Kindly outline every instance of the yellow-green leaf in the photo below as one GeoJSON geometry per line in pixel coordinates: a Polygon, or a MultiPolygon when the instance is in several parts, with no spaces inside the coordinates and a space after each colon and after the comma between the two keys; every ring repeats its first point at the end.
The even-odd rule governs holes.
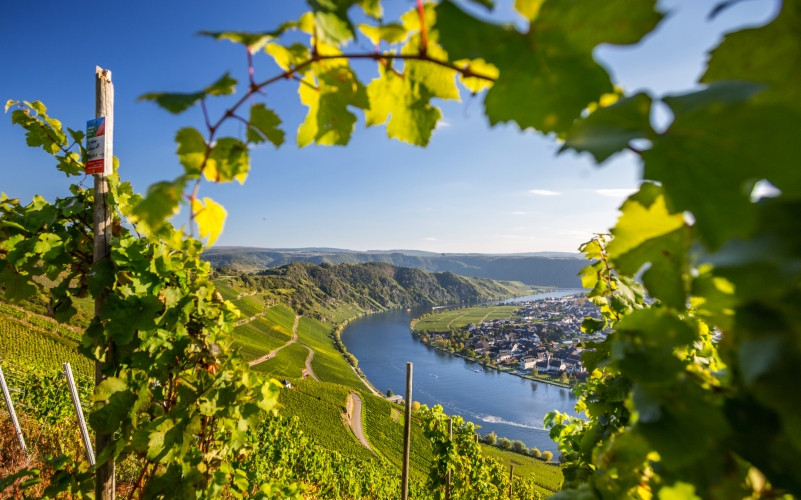
{"type": "Polygon", "coordinates": [[[222,233],[227,213],[223,206],[209,198],[205,197],[202,202],[196,199],[192,201],[192,208],[195,220],[198,226],[199,237],[203,238],[208,237],[207,246],[211,247],[222,233]]]}

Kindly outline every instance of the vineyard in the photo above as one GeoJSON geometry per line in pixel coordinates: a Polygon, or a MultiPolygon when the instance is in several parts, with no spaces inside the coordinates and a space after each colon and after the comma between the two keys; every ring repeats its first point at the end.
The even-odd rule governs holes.
{"type": "Polygon", "coordinates": [[[560,490],[564,481],[562,470],[560,467],[554,464],[548,464],[541,460],[510,451],[503,450],[495,446],[486,445],[482,445],[481,448],[482,455],[496,459],[506,466],[513,464],[515,465],[515,474],[522,477],[529,477],[542,489],[541,493],[544,497],[560,490]]]}
{"type": "Polygon", "coordinates": [[[332,329],[316,320],[302,316],[299,321],[298,332],[300,342],[312,348],[316,352],[312,361],[313,370],[322,381],[335,383],[361,390],[365,389],[365,385],[357,376],[339,351],[338,352],[334,346],[331,336],[332,329]]]}
{"type": "Polygon", "coordinates": [[[286,306],[279,304],[267,309],[264,316],[237,326],[234,330],[235,345],[246,359],[250,360],[264,355],[276,348],[283,345],[292,338],[292,329],[294,322],[294,312],[286,306]]]}
{"type": "Polygon", "coordinates": [[[304,346],[297,343],[293,343],[285,347],[278,352],[274,358],[264,361],[253,366],[252,369],[258,372],[263,373],[277,379],[295,379],[301,377],[308,351],[304,346]]]}

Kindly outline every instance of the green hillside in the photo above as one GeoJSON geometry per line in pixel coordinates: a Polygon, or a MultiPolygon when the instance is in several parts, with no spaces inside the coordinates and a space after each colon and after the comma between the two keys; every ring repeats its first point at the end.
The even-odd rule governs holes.
{"type": "Polygon", "coordinates": [[[360,252],[332,249],[296,249],[226,248],[210,248],[202,257],[216,267],[225,267],[248,273],[258,272],[268,268],[284,266],[293,262],[306,262],[316,264],[357,264],[367,262],[381,262],[397,266],[420,269],[429,273],[450,272],[463,276],[480,277],[498,280],[511,280],[533,285],[555,287],[581,287],[581,282],[577,275],[579,270],[587,264],[578,254],[545,252],[539,255],[525,254],[507,255],[457,254],[442,254],[430,252],[401,251],[385,252],[360,252]]]}
{"type": "Polygon", "coordinates": [[[452,330],[458,330],[472,323],[477,325],[484,321],[492,321],[498,319],[505,319],[511,317],[517,306],[490,306],[486,307],[480,306],[466,308],[454,309],[431,313],[423,316],[418,320],[413,322],[413,327],[416,331],[445,332],[452,330]]]}
{"type": "Polygon", "coordinates": [[[419,269],[397,267],[386,263],[374,262],[358,264],[320,265],[295,262],[287,265],[263,271],[257,275],[237,274],[229,270],[218,270],[222,275],[218,281],[224,297],[234,301],[244,311],[249,314],[259,309],[259,304],[286,303],[301,314],[328,323],[338,323],[363,313],[385,310],[389,308],[460,303],[475,303],[535,293],[537,289],[521,283],[460,276],[449,272],[428,273],[419,269]],[[256,292],[260,299],[242,295],[256,292]]]}

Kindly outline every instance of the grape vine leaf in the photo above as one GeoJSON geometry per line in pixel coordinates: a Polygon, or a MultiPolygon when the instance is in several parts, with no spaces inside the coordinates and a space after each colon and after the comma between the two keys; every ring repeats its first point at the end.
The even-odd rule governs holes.
{"type": "Polygon", "coordinates": [[[144,94],[137,99],[140,101],[145,100],[154,102],[171,113],[178,114],[186,110],[208,95],[222,96],[234,93],[237,82],[234,78],[230,77],[229,73],[225,73],[221,78],[201,91],[189,93],[175,93],[155,92],[144,94]]]}
{"type": "Polygon", "coordinates": [[[227,214],[223,206],[214,201],[206,196],[202,201],[195,199],[192,204],[192,208],[195,220],[198,225],[198,231],[201,238],[208,237],[207,246],[211,248],[222,232],[227,214]]]}
{"type": "Polygon", "coordinates": [[[179,130],[176,134],[175,141],[178,143],[177,152],[179,159],[185,170],[187,177],[192,179],[196,178],[200,175],[202,166],[206,156],[207,145],[203,137],[198,130],[192,127],[186,127],[179,130]]]}
{"type": "Polygon", "coordinates": [[[441,111],[430,104],[431,94],[424,85],[415,84],[409,79],[398,75],[379,65],[379,77],[375,79],[369,84],[367,89],[371,105],[365,113],[367,127],[387,123],[387,136],[415,145],[427,145],[438,122],[442,117],[441,111]]]}
{"type": "Polygon", "coordinates": [[[650,123],[651,97],[644,93],[639,93],[633,96],[622,99],[607,107],[600,107],[585,118],[577,121],[568,132],[560,152],[570,149],[580,152],[590,152],[598,163],[602,163],[614,154],[626,148],[632,140],[651,137],[654,133],[650,123]]]}
{"type": "Polygon", "coordinates": [[[770,88],[755,98],[760,102],[773,102],[795,107],[801,107],[801,74],[793,66],[785,62],[801,60],[801,11],[797,2],[785,1],[777,17],[765,26],[740,30],[727,34],[721,44],[711,51],[711,57],[706,71],[700,80],[702,84],[728,80],[742,80],[768,84],[770,88]]]}
{"type": "Polygon", "coordinates": [[[204,176],[208,181],[215,182],[231,182],[236,179],[242,185],[249,174],[250,164],[248,149],[245,143],[236,138],[226,137],[217,140],[210,154],[203,171],[204,176]]]}
{"type": "Polygon", "coordinates": [[[248,132],[247,136],[249,141],[255,144],[258,144],[268,140],[277,147],[283,144],[285,136],[284,131],[279,128],[281,120],[275,112],[269,109],[262,103],[251,106],[248,132]]]}
{"type": "Polygon", "coordinates": [[[383,13],[379,0],[307,0],[308,5],[312,8],[316,30],[317,37],[326,44],[337,45],[351,40],[355,35],[354,26],[347,13],[351,6],[360,5],[367,15],[375,19],[380,19],[383,13]]]}
{"type": "Polygon", "coordinates": [[[390,23],[385,25],[375,26],[360,24],[359,29],[373,44],[378,45],[382,40],[390,44],[401,42],[406,38],[408,32],[406,28],[400,24],[396,23],[390,23]]]}
{"type": "Polygon", "coordinates": [[[795,158],[801,157],[801,144],[795,139],[801,135],[801,113],[785,106],[755,103],[748,100],[763,87],[743,82],[722,82],[711,85],[703,91],[663,99],[674,112],[674,121],[664,133],[654,136],[652,148],[642,153],[645,163],[644,178],[662,183],[671,208],[677,211],[690,211],[695,215],[697,234],[710,249],[716,249],[731,237],[747,237],[753,232],[758,210],[750,198],[750,188],[759,179],[767,179],[782,191],[782,197],[801,198],[801,170],[797,168],[795,158]]]}
{"type": "Polygon", "coordinates": [[[251,53],[255,53],[262,49],[265,45],[281,36],[285,32],[293,28],[297,28],[299,23],[292,21],[281,24],[276,30],[261,32],[223,31],[222,32],[200,31],[198,35],[211,37],[218,41],[223,40],[228,40],[234,43],[245,45],[251,53]]]}
{"type": "Polygon", "coordinates": [[[348,110],[349,105],[362,109],[368,109],[370,105],[366,89],[347,65],[334,65],[330,67],[321,66],[315,71],[315,75],[307,74],[299,85],[299,94],[302,103],[308,107],[309,111],[305,120],[298,130],[298,146],[303,147],[315,142],[320,145],[344,145],[348,143],[356,121],[355,115],[348,110]]]}
{"type": "Polygon", "coordinates": [[[446,0],[437,6],[437,27],[443,47],[452,59],[482,59],[498,68],[500,75],[485,97],[486,113],[492,125],[502,122],[514,121],[523,129],[531,127],[544,132],[565,132],[588,104],[598,100],[601,95],[611,93],[614,89],[606,71],[593,60],[592,50],[601,43],[628,44],[637,42],[658,24],[662,15],[654,10],[655,0],[639,0],[635,2],[620,0],[592,4],[593,16],[586,16],[589,0],[570,2],[545,2],[539,8],[528,2],[523,6],[532,17],[529,33],[520,33],[510,26],[496,25],[478,20],[464,12],[450,1],[446,0]]]}
{"type": "MultiPolygon", "coordinates": [[[[295,43],[287,47],[279,44],[271,43],[265,46],[265,51],[268,55],[272,56],[276,64],[285,71],[289,71],[297,67],[303,63],[308,62],[310,57],[308,47],[299,43],[295,43]]],[[[308,71],[308,67],[299,68],[297,73],[304,74],[308,71]]]]}
{"type": "Polygon", "coordinates": [[[180,201],[182,200],[183,190],[186,184],[186,178],[178,178],[175,182],[164,181],[153,184],[149,187],[146,195],[132,210],[132,219],[136,222],[142,222],[151,230],[155,230],[161,226],[167,218],[178,213],[180,201]]]}

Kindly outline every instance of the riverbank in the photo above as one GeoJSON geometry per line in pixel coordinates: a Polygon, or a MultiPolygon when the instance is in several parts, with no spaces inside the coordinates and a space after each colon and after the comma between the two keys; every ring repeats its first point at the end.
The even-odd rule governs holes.
{"type": "Polygon", "coordinates": [[[553,379],[542,377],[538,375],[533,377],[531,374],[522,374],[516,371],[499,367],[484,363],[480,358],[470,357],[457,352],[452,352],[448,349],[444,349],[422,341],[416,331],[412,328],[411,332],[413,337],[427,347],[473,362],[482,366],[485,371],[488,368],[500,373],[504,373],[516,376],[525,379],[552,385],[562,388],[572,389],[576,384],[565,384],[553,379]]]}

